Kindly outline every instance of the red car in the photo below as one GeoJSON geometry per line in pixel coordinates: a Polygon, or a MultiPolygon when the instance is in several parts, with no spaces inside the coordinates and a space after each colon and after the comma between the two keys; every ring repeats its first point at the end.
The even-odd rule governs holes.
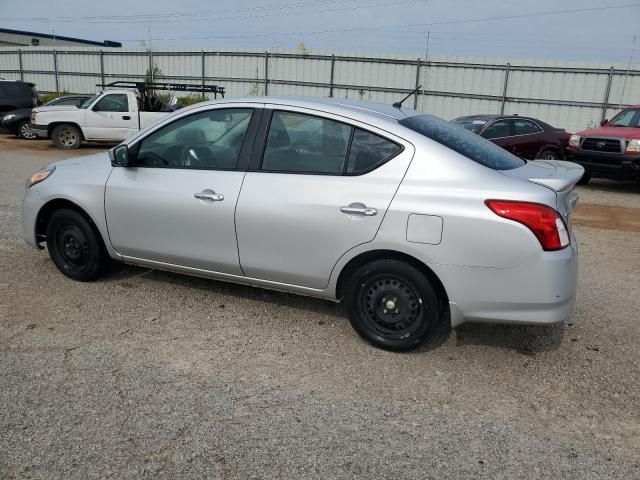
{"type": "Polygon", "coordinates": [[[609,121],[605,120],[601,123],[601,127],[578,132],[571,136],[566,152],[568,159],[583,166],[585,170],[581,183],[587,183],[591,177],[599,177],[617,180],[640,180],[640,105],[633,105],[621,111],[609,121]]]}
{"type": "Polygon", "coordinates": [[[563,129],[554,128],[546,123],[534,118],[515,115],[474,115],[462,117],[452,120],[452,122],[478,134],[517,156],[524,159],[546,159],[551,160],[564,158],[564,150],[568,144],[569,134],[563,129]]]}

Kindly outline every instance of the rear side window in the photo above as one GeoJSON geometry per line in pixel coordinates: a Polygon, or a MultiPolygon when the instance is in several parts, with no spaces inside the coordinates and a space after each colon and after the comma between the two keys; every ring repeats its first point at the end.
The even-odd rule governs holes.
{"type": "Polygon", "coordinates": [[[291,112],[275,111],[272,117],[262,163],[262,170],[298,173],[342,174],[344,167],[352,128],[342,123],[324,118],[291,112]]]}
{"type": "Polygon", "coordinates": [[[497,120],[490,124],[481,134],[481,136],[487,139],[501,138],[511,136],[512,134],[510,121],[506,120],[497,120]]]}
{"type": "Polygon", "coordinates": [[[420,115],[400,120],[400,124],[425,136],[457,152],[478,163],[495,170],[505,170],[517,168],[523,166],[525,162],[489,141],[469,131],[462,127],[430,115],[420,115]]]}
{"type": "Polygon", "coordinates": [[[516,120],[512,120],[514,125],[514,129],[515,135],[521,135],[534,134],[540,132],[541,130],[536,124],[528,120],[518,119],[516,120]]]}
{"type": "Polygon", "coordinates": [[[358,129],[356,129],[354,133],[346,170],[346,174],[357,174],[372,170],[376,168],[399,153],[403,149],[400,146],[386,139],[372,133],[358,129]]]}

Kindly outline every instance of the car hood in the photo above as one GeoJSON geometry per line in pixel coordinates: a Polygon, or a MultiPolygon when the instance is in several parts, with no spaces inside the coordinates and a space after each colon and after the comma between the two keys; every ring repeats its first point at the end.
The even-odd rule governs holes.
{"type": "Polygon", "coordinates": [[[591,137],[595,136],[600,137],[615,137],[629,139],[640,138],[640,128],[622,127],[612,127],[604,126],[597,128],[585,130],[575,133],[581,137],[591,137]]]}
{"type": "Polygon", "coordinates": [[[63,167],[67,167],[80,166],[88,168],[98,168],[106,165],[110,165],[110,159],[108,151],[98,153],[84,156],[76,157],[58,161],[51,164],[48,166],[63,167]]]}
{"type": "Polygon", "coordinates": [[[10,114],[17,116],[29,116],[31,112],[32,108],[26,108],[22,109],[19,109],[6,112],[0,114],[0,118],[10,114]]]}
{"type": "Polygon", "coordinates": [[[58,106],[55,105],[51,106],[43,106],[35,108],[32,111],[35,113],[45,112],[60,111],[74,111],[78,110],[78,108],[74,106],[70,105],[66,106],[58,106]]]}

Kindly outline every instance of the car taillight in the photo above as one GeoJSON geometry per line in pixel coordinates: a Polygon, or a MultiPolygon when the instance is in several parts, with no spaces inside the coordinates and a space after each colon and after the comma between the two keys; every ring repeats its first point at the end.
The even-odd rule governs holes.
{"type": "Polygon", "coordinates": [[[543,249],[547,251],[559,250],[567,247],[570,243],[570,237],[564,222],[560,215],[552,208],[546,205],[529,202],[501,200],[486,200],[485,203],[494,213],[501,217],[521,223],[529,228],[538,239],[543,249]]]}
{"type": "Polygon", "coordinates": [[[37,97],[33,97],[32,100],[32,104],[33,108],[37,107],[38,105],[38,99],[37,97]]]}

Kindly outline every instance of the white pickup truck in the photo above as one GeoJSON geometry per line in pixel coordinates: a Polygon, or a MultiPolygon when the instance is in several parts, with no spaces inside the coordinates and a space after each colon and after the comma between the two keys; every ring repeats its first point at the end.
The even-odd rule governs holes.
{"type": "Polygon", "coordinates": [[[74,149],[79,147],[83,141],[119,143],[137,131],[159,120],[171,112],[145,111],[140,110],[141,102],[135,92],[124,90],[109,90],[101,92],[87,100],[79,107],[71,106],[49,107],[45,110],[33,109],[31,119],[31,128],[38,137],[51,139],[58,148],[67,149],[74,149]]]}

